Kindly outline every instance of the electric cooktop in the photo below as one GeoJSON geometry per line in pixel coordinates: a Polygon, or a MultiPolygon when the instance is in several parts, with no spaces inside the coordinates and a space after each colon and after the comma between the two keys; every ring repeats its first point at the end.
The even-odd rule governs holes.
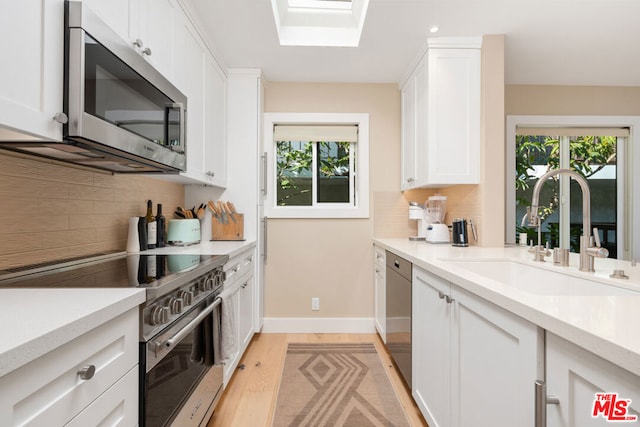
{"type": "Polygon", "coordinates": [[[225,255],[173,254],[169,255],[143,254],[131,254],[121,252],[114,254],[110,254],[25,267],[0,272],[0,288],[111,288],[134,287],[147,289],[147,300],[171,291],[187,280],[194,279],[209,271],[222,266],[229,258],[225,255]]]}

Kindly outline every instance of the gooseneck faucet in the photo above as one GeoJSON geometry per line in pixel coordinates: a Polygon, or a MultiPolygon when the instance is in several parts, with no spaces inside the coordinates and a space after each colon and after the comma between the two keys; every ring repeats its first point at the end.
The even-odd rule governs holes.
{"type": "Polygon", "coordinates": [[[605,258],[609,256],[608,249],[600,247],[600,240],[596,228],[592,238],[591,233],[590,200],[590,190],[586,179],[574,170],[567,168],[550,170],[540,177],[536,183],[533,190],[532,203],[529,218],[529,226],[538,227],[538,245],[536,248],[536,260],[540,260],[538,254],[541,249],[541,244],[540,240],[541,232],[541,228],[540,219],[538,214],[540,193],[545,181],[552,176],[561,175],[567,175],[577,181],[581,189],[583,197],[583,233],[580,239],[580,261],[579,270],[593,272],[594,270],[594,257],[605,258]],[[596,244],[594,246],[594,237],[596,244]]]}

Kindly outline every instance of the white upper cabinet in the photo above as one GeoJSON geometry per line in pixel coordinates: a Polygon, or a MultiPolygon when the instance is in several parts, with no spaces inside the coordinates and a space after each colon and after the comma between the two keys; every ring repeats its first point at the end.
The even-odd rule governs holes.
{"type": "Polygon", "coordinates": [[[162,178],[187,184],[204,183],[224,188],[226,184],[226,93],[227,77],[202,40],[194,26],[186,18],[176,25],[176,54],[173,74],[176,87],[185,93],[188,99],[186,137],[187,170],[175,176],[165,176],[162,178]]]}
{"type": "Polygon", "coordinates": [[[63,46],[64,4],[63,0],[23,0],[6,6],[0,16],[0,36],[2,40],[2,59],[3,65],[0,69],[0,139],[10,139],[19,138],[18,133],[27,134],[41,140],[62,140],[62,125],[53,119],[54,115],[62,111],[63,87],[63,46]]]}
{"type": "Polygon", "coordinates": [[[474,184],[479,182],[480,131],[481,39],[447,39],[429,39],[427,51],[405,81],[401,89],[402,103],[402,146],[401,189],[444,186],[458,184],[474,184]]]}
{"type": "Polygon", "coordinates": [[[174,20],[179,21],[181,12],[174,0],[130,0],[138,3],[138,7],[133,9],[138,15],[132,13],[132,32],[130,40],[134,43],[140,53],[159,71],[172,82],[173,80],[174,50],[174,20]],[[138,40],[142,42],[137,44],[138,40]]]}
{"type": "Polygon", "coordinates": [[[113,30],[131,45],[159,71],[172,82],[173,76],[174,50],[174,21],[179,21],[181,12],[174,0],[84,0],[91,10],[96,14],[113,30]]]}
{"type": "Polygon", "coordinates": [[[83,3],[115,32],[125,40],[130,41],[136,36],[133,23],[138,20],[139,6],[140,0],[112,0],[108,1],[100,0],[83,0],[83,3]]]}
{"type": "Polygon", "coordinates": [[[204,78],[204,170],[207,181],[214,185],[221,187],[227,187],[226,159],[226,77],[211,54],[205,57],[204,78]]]}

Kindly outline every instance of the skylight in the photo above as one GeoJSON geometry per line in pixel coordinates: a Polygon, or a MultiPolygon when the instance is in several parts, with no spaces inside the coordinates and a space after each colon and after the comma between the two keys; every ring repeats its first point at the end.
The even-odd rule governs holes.
{"type": "Polygon", "coordinates": [[[363,25],[367,10],[369,0],[271,0],[276,25],[281,45],[294,46],[333,46],[354,47],[358,46],[363,25]]]}

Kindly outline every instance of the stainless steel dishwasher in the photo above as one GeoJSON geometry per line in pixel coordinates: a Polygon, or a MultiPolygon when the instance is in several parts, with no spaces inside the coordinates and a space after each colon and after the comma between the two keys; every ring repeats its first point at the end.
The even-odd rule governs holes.
{"type": "Polygon", "coordinates": [[[411,359],[412,353],[411,330],[412,300],[412,290],[411,286],[412,274],[412,264],[408,261],[387,250],[386,255],[386,342],[387,348],[406,383],[411,389],[411,378],[412,366],[411,359]]]}

